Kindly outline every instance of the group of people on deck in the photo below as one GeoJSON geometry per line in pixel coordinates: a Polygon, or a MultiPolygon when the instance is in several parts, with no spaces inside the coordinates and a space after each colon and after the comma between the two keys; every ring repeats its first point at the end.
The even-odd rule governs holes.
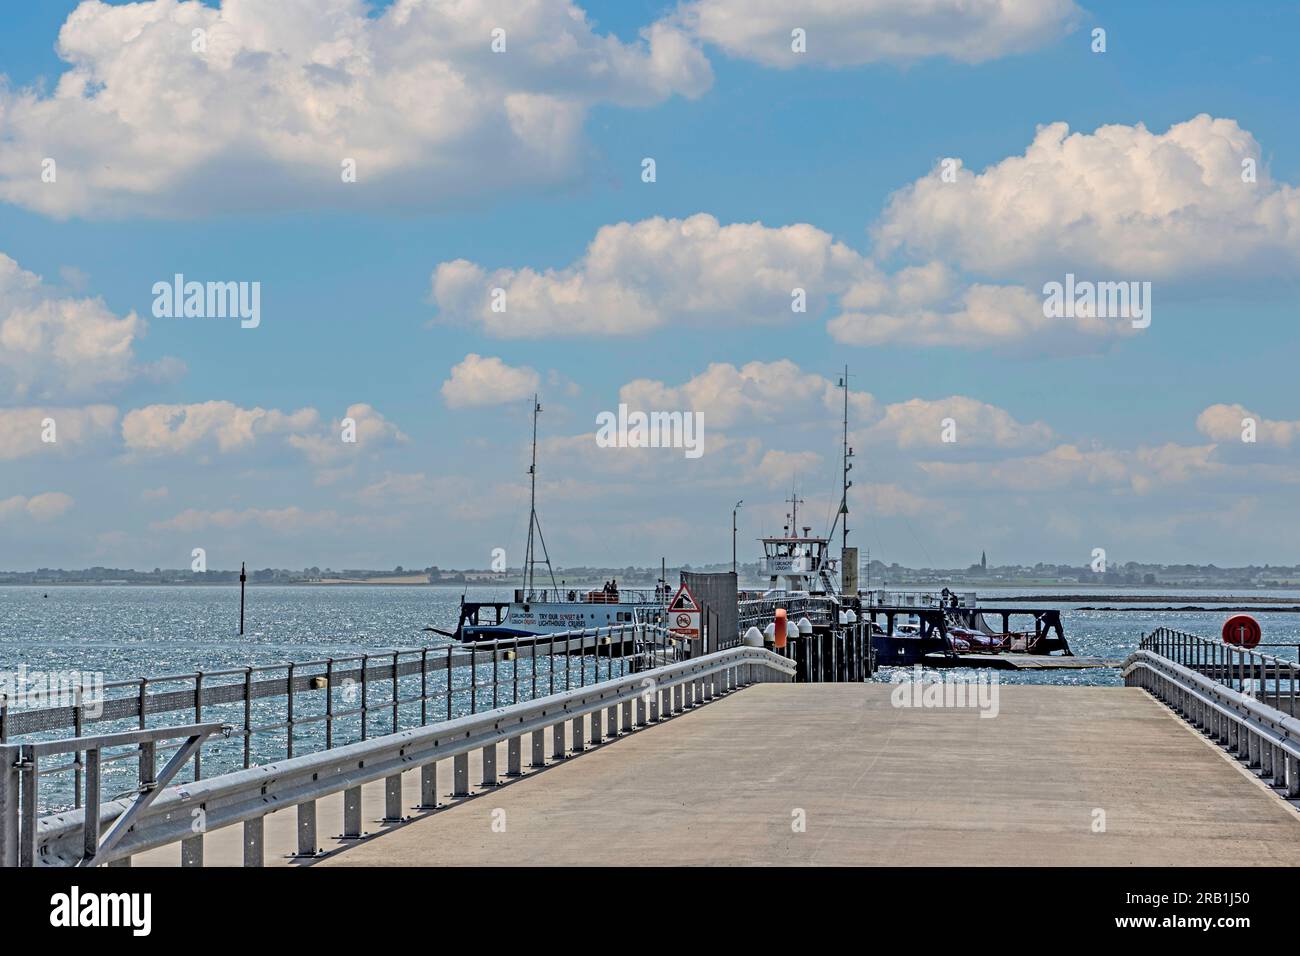
{"type": "Polygon", "coordinates": [[[607,600],[613,602],[618,600],[618,589],[616,579],[604,583],[603,592],[607,600]]]}

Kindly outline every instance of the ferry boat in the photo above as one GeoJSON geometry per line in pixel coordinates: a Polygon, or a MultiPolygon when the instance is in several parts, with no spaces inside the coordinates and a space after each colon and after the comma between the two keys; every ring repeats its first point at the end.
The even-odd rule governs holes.
{"type": "Polygon", "coordinates": [[[537,636],[568,631],[625,624],[663,623],[671,595],[669,585],[661,578],[654,588],[625,588],[612,581],[600,588],[572,587],[556,581],[542,533],[536,507],[537,441],[537,419],[542,409],[535,394],[533,402],[533,438],[530,477],[530,517],[523,568],[524,587],[515,589],[512,600],[467,600],[463,595],[455,632],[426,628],[464,642],[537,636]],[[547,577],[538,588],[536,570],[544,565],[547,577]]]}
{"type": "Polygon", "coordinates": [[[811,624],[867,622],[876,660],[883,666],[925,662],[941,666],[990,654],[1073,655],[1063,631],[1059,610],[1038,608],[981,607],[974,591],[957,592],[946,587],[938,592],[858,588],[858,550],[848,546],[848,498],[854,454],[849,442],[848,417],[848,368],[839,383],[844,397],[841,502],[827,536],[814,536],[806,526],[799,535],[797,493],[787,499],[792,505],[782,536],[762,538],[770,587],[769,591],[741,593],[740,624],[742,630],[752,624],[762,628],[780,606],[792,620],[807,616],[811,624]],[[838,527],[843,548],[839,563],[828,553],[838,527]]]}

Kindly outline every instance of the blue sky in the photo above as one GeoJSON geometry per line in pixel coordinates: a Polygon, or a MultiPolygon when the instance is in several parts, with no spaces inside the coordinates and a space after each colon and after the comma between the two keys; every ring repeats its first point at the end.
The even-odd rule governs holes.
{"type": "Polygon", "coordinates": [[[1025,3],[1025,35],[1002,23],[902,17],[893,0],[845,5],[839,21],[808,19],[808,54],[772,65],[802,15],[799,4],[581,3],[585,24],[555,0],[525,24],[510,20],[510,4],[481,3],[481,18],[452,22],[433,4],[411,4],[418,26],[380,34],[397,10],[370,8],[370,28],[347,24],[363,3],[334,0],[297,50],[271,4],[245,3],[233,32],[243,58],[181,62],[191,26],[221,15],[220,4],[143,3],[121,11],[57,2],[6,7],[0,40],[0,251],[41,288],[0,287],[0,323],[94,299],[116,320],[134,313],[148,325],[129,337],[130,361],[104,371],[93,355],[53,359],[55,327],[35,346],[0,337],[0,412],[10,419],[8,455],[0,455],[0,566],[183,565],[203,546],[213,566],[486,566],[492,547],[522,548],[529,370],[543,395],[543,518],[553,556],[563,564],[724,560],[732,503],[743,496],[747,538],[782,524],[782,498],[795,481],[822,526],[837,480],[836,413],[822,386],[847,362],[856,391],[854,525],[873,555],[912,564],[1054,560],[1084,564],[1097,546],[1116,560],[1294,563],[1295,551],[1276,530],[1296,515],[1296,266],[1300,253],[1300,135],[1294,122],[1300,11],[1279,2],[1228,15],[1217,4],[1025,3]],[[1101,281],[1152,281],[1154,322],[1139,333],[1030,323],[1025,303],[1066,270],[1101,281]],[[485,283],[553,270],[611,295],[548,312],[521,280],[510,296],[530,336],[502,329],[434,288],[435,269],[459,259],[476,264],[485,283]],[[594,417],[622,400],[667,401],[705,416],[706,454],[596,448],[594,417]],[[263,322],[254,330],[226,320],[154,318],[152,286],[179,271],[194,279],[261,282],[263,322]],[[708,265],[691,274],[655,243],[625,248],[613,275],[595,276],[583,255],[603,227],[712,215],[724,231],[679,255],[708,265]],[[777,271],[807,267],[784,228],[802,224],[853,257],[842,276],[809,276],[819,293],[806,316],[783,315],[777,271]],[[336,37],[369,37],[371,68],[417,70],[386,85],[353,80],[353,114],[303,120],[361,56],[313,73],[336,37]],[[492,121],[492,104],[515,94],[554,97],[538,124],[550,131],[519,152],[492,121]],[[102,405],[115,417],[51,445],[32,440],[34,422],[102,405]],[[1012,165],[1052,122],[1086,138],[1025,175],[1012,165]],[[953,310],[967,287],[996,286],[994,313],[1020,316],[1003,335],[953,310]],[[366,406],[358,445],[305,453],[356,405],[366,406]],[[904,269],[946,269],[947,293],[919,302],[904,293],[904,269]],[[959,189],[908,202],[945,156],[962,159],[959,189]],[[497,61],[457,44],[500,19],[510,42],[497,61]],[[442,387],[469,355],[499,359],[458,399],[442,387]],[[1256,156],[1261,180],[1239,196],[1222,186],[1225,165],[1256,156]],[[347,138],[369,150],[358,183],[332,185],[347,138]],[[726,227],[757,222],[772,245],[758,262],[726,227]],[[648,329],[620,327],[616,292],[646,302],[648,329]],[[72,59],[103,88],[78,95],[55,92],[72,59]],[[222,416],[258,423],[244,440],[222,446],[222,416]],[[582,55],[530,56],[567,29],[582,55]],[[444,63],[465,87],[449,93],[419,68],[444,63]],[[889,289],[886,303],[845,305],[864,283],[889,289]],[[647,54],[651,24],[668,24],[661,65],[647,54]],[[1060,204],[1019,241],[1016,217],[1060,204]],[[237,103],[242,95],[282,111],[279,124],[237,103]],[[40,182],[40,158],[60,160],[60,183],[40,182]],[[1257,419],[1260,439],[1242,443],[1235,421],[1257,419]],[[1119,129],[1113,150],[1091,141],[1101,127],[1119,129]],[[939,420],[952,416],[959,440],[941,444],[939,420]],[[704,288],[717,305],[702,310],[683,304],[704,288]],[[315,412],[271,427],[267,412],[315,412]],[[641,158],[655,158],[657,181],[641,182],[641,158]],[[849,311],[858,337],[829,331],[849,311]],[[488,116],[454,106],[466,89],[488,116]],[[1091,51],[1093,27],[1106,29],[1106,52],[1091,51]],[[935,335],[921,337],[922,313],[938,315],[935,335]],[[827,62],[833,36],[879,38],[843,44],[827,62]],[[66,21],[73,52],[55,50],[66,21]],[[272,134],[301,122],[292,143],[272,134]],[[255,55],[284,61],[265,73],[255,55]]]}

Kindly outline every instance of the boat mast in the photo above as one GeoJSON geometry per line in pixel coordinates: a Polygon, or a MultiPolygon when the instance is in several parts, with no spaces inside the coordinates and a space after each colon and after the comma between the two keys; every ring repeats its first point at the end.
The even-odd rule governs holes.
{"type": "Polygon", "coordinates": [[[847,364],[839,384],[843,392],[843,434],[842,457],[842,496],[840,506],[831,527],[828,537],[833,539],[836,525],[843,521],[841,528],[842,538],[842,549],[847,547],[847,536],[849,532],[847,524],[849,511],[847,505],[847,492],[853,484],[848,475],[852,468],[853,449],[848,445],[848,384],[849,374],[847,364]]]}
{"type": "Polygon", "coordinates": [[[847,524],[849,511],[847,505],[847,492],[852,483],[847,475],[852,467],[851,459],[854,454],[848,444],[848,368],[846,364],[841,382],[843,393],[843,441],[842,464],[842,499],[840,513],[843,518],[842,533],[842,549],[847,549],[847,537],[849,530],[847,524]]]}
{"type": "Polygon", "coordinates": [[[537,563],[542,563],[535,559],[534,532],[543,554],[543,560],[547,567],[552,587],[558,591],[535,507],[536,493],[537,427],[538,416],[542,409],[535,393],[533,401],[533,421],[532,456],[529,470],[530,480],[530,516],[525,559],[525,590],[526,600],[531,600],[534,586],[534,568],[537,563]]]}

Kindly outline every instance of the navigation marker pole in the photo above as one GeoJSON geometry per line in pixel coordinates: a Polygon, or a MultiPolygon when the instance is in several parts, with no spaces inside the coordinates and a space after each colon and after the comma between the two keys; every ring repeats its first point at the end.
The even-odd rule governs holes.
{"type": "Polygon", "coordinates": [[[240,616],[239,635],[244,636],[245,599],[246,565],[241,561],[240,586],[240,616]]]}

